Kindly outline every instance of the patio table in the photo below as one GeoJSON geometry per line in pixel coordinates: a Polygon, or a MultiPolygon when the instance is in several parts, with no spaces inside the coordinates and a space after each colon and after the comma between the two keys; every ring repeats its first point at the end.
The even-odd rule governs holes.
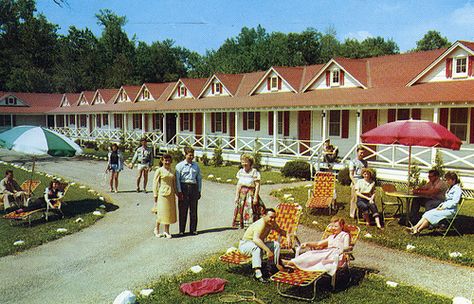
{"type": "Polygon", "coordinates": [[[411,213],[411,209],[412,201],[414,198],[421,197],[421,196],[415,194],[414,195],[412,191],[396,191],[392,192],[386,192],[385,194],[388,196],[395,197],[400,200],[404,200],[405,202],[405,206],[404,210],[406,210],[405,219],[405,224],[407,227],[410,223],[409,217],[411,213]]]}

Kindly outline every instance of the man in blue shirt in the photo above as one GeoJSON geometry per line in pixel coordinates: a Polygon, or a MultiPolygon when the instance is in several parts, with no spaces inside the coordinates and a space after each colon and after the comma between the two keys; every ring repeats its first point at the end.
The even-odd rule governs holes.
{"type": "Polygon", "coordinates": [[[176,179],[178,199],[179,223],[179,235],[184,235],[187,220],[188,210],[190,214],[190,233],[197,236],[197,204],[201,196],[202,178],[200,169],[197,163],[193,162],[194,156],[194,150],[189,147],[185,147],[184,150],[185,156],[185,160],[177,164],[175,169],[176,173],[176,179]]]}

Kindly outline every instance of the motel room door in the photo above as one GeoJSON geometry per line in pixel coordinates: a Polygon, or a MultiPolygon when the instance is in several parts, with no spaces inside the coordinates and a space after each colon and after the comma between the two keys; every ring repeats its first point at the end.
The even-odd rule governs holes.
{"type": "MultiPolygon", "coordinates": [[[[166,140],[168,143],[176,134],[176,123],[177,115],[174,113],[166,113],[166,137],[167,137],[166,140]]],[[[176,143],[176,138],[174,138],[173,143],[176,143]]]]}
{"type": "Polygon", "coordinates": [[[299,111],[298,114],[298,139],[303,142],[301,144],[300,142],[299,150],[300,154],[307,155],[311,154],[308,147],[310,147],[311,125],[311,111],[299,111]]]}
{"type": "Polygon", "coordinates": [[[196,145],[202,147],[203,145],[202,139],[203,125],[203,113],[195,113],[195,127],[196,141],[196,145]]]}
{"type": "MultiPolygon", "coordinates": [[[[374,109],[370,110],[362,110],[362,133],[364,133],[373,129],[377,127],[378,110],[374,109]]],[[[376,146],[372,145],[369,146],[372,150],[376,151],[376,146]]],[[[366,160],[375,160],[376,158],[377,157],[372,157],[370,158],[366,160]]]]}

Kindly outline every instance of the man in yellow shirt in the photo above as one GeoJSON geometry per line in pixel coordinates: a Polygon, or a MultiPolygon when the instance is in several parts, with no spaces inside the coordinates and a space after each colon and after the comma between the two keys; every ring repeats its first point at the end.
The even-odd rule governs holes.
{"type": "Polygon", "coordinates": [[[263,253],[266,252],[269,262],[273,260],[273,262],[279,269],[283,267],[280,264],[279,258],[280,244],[274,241],[265,241],[271,230],[275,230],[280,234],[285,236],[287,232],[280,228],[275,221],[276,217],[276,211],[271,208],[267,208],[263,217],[249,226],[245,232],[243,237],[239,244],[239,250],[243,253],[252,256],[252,267],[255,272],[255,279],[263,283],[268,282],[264,278],[261,270],[263,253]]]}

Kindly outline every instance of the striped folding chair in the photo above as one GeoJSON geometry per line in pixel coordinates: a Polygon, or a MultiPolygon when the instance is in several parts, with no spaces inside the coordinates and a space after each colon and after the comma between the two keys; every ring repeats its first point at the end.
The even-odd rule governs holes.
{"type": "Polygon", "coordinates": [[[309,209],[328,209],[329,214],[331,214],[333,210],[336,210],[336,192],[335,188],[336,180],[336,175],[331,172],[316,172],[314,179],[314,184],[313,189],[309,191],[306,206],[309,209]]]}

